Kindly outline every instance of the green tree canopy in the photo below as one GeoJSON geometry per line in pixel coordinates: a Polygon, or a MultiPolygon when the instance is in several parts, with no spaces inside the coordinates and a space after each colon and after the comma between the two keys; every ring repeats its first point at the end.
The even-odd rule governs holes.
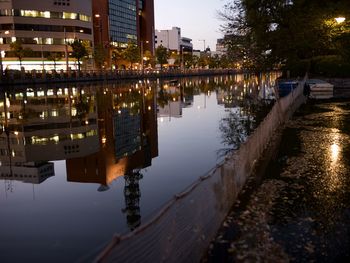
{"type": "Polygon", "coordinates": [[[161,69],[165,63],[166,64],[167,64],[168,54],[168,52],[166,48],[161,45],[157,47],[155,51],[157,63],[161,65],[161,69]]]}
{"type": "Polygon", "coordinates": [[[88,56],[88,51],[86,46],[83,42],[76,39],[70,45],[72,48],[72,56],[77,59],[78,65],[78,69],[80,72],[81,65],[81,61],[84,57],[88,56]]]}
{"type": "Polygon", "coordinates": [[[99,69],[103,69],[102,68],[108,57],[108,50],[106,50],[102,44],[99,44],[95,46],[94,53],[94,59],[96,64],[99,69]]]}
{"type": "Polygon", "coordinates": [[[127,46],[123,53],[124,59],[128,61],[130,64],[132,69],[133,64],[139,62],[140,62],[141,57],[140,56],[140,51],[137,45],[133,42],[129,42],[127,45],[127,46]]]}
{"type": "Polygon", "coordinates": [[[116,69],[118,69],[118,62],[124,59],[124,54],[123,49],[119,48],[117,48],[112,51],[112,61],[116,69]]]}
{"type": "Polygon", "coordinates": [[[337,0],[331,1],[319,0],[233,0],[226,5],[221,13],[222,18],[225,22],[223,29],[226,36],[225,41],[229,50],[228,53],[231,58],[245,67],[259,70],[272,68],[278,65],[291,63],[302,60],[309,59],[315,56],[332,55],[339,53],[336,47],[332,32],[336,26],[334,18],[341,14],[350,18],[350,1],[346,0],[337,0]]]}

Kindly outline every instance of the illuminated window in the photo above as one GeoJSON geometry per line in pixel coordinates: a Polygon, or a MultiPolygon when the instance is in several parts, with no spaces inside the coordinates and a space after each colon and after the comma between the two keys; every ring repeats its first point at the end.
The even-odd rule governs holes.
{"type": "Polygon", "coordinates": [[[78,18],[78,14],[76,13],[63,12],[63,19],[73,19],[73,20],[78,18]]]}
{"type": "Polygon", "coordinates": [[[51,116],[53,117],[57,117],[58,115],[58,111],[55,109],[54,108],[51,112],[51,116]]]}

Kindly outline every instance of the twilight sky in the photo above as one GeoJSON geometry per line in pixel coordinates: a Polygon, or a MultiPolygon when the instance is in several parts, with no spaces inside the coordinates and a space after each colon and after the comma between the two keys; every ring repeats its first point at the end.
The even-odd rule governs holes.
{"type": "Polygon", "coordinates": [[[223,6],[228,0],[154,0],[155,8],[155,26],[157,30],[161,30],[170,29],[174,26],[181,27],[181,36],[191,38],[195,49],[203,50],[204,46],[204,42],[198,40],[205,40],[205,44],[210,47],[213,52],[215,50],[216,40],[222,37],[222,33],[220,31],[220,26],[223,22],[217,18],[217,11],[222,10],[223,6]]]}

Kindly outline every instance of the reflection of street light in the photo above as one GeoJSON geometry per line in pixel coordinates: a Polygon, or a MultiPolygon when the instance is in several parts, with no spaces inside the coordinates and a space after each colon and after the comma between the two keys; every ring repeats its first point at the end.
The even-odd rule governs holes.
{"type": "Polygon", "coordinates": [[[347,19],[344,17],[338,17],[336,18],[335,19],[338,24],[344,23],[343,22],[347,19]]]}
{"type": "MultiPolygon", "coordinates": [[[[4,77],[3,76],[3,68],[2,53],[4,51],[0,50],[0,74],[1,74],[0,78],[4,77]]],[[[6,35],[10,34],[9,33],[9,31],[7,30],[3,33],[6,35]]]]}

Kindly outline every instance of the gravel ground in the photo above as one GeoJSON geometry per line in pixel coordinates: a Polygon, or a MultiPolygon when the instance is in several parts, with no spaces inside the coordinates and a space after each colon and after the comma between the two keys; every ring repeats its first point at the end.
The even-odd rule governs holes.
{"type": "Polygon", "coordinates": [[[207,262],[350,262],[350,101],[327,101],[323,102],[310,102],[302,107],[288,124],[283,133],[277,157],[270,162],[262,178],[252,177],[247,184],[209,249],[208,253],[202,261],[207,262]]]}

